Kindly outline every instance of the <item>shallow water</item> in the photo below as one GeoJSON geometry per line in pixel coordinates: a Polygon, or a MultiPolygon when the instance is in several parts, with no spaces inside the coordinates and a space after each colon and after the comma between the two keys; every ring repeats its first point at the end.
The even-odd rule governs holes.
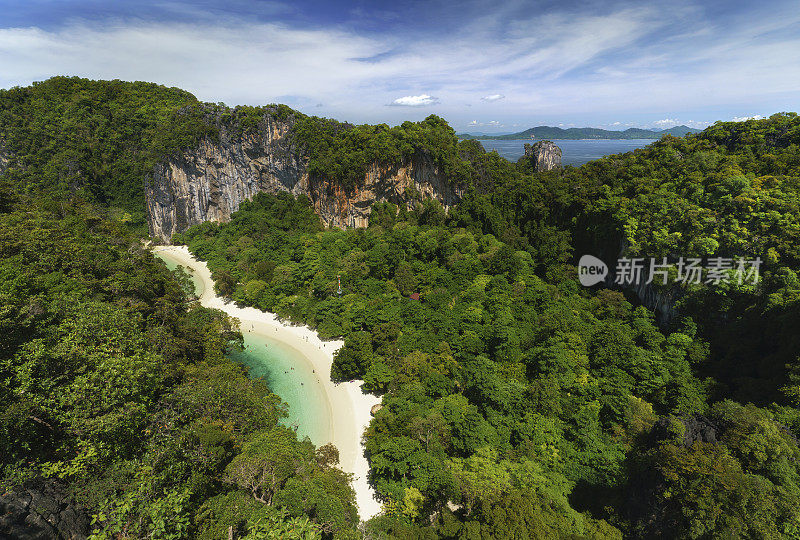
{"type": "Polygon", "coordinates": [[[331,431],[329,406],[322,386],[312,369],[311,365],[300,352],[286,344],[268,337],[249,332],[247,323],[241,324],[245,342],[245,351],[231,354],[231,358],[248,367],[251,378],[263,378],[274,393],[287,403],[289,416],[282,421],[286,425],[296,429],[299,438],[307,437],[317,445],[329,442],[331,431]]]}
{"type": "MultiPolygon", "coordinates": [[[[205,290],[202,280],[197,277],[191,268],[183,266],[184,270],[188,273],[195,289],[195,294],[198,298],[202,296],[205,290]]],[[[154,255],[164,261],[169,270],[174,270],[179,266],[177,262],[160,252],[154,252],[154,255]]]]}
{"type": "MultiPolygon", "coordinates": [[[[318,380],[312,366],[302,353],[287,344],[253,332],[251,323],[241,322],[241,330],[244,337],[245,347],[243,351],[230,354],[232,359],[248,367],[251,378],[263,378],[272,392],[279,396],[288,406],[288,415],[283,421],[284,425],[294,428],[300,438],[307,437],[317,445],[330,442],[331,432],[331,413],[322,384],[318,380]]],[[[178,265],[167,253],[155,251],[154,255],[162,259],[170,270],[174,270],[178,265]]],[[[204,293],[203,282],[188,268],[184,267],[188,271],[195,286],[198,298],[204,293]]]]}

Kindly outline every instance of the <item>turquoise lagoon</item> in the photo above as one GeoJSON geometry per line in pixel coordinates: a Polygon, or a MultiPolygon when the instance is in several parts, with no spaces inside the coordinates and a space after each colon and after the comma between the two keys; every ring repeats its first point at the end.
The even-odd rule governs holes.
{"type": "Polygon", "coordinates": [[[299,438],[307,437],[317,445],[328,443],[331,435],[330,408],[324,390],[310,363],[301,352],[283,342],[248,331],[248,322],[241,323],[245,344],[245,350],[231,354],[232,358],[249,368],[250,377],[264,379],[273,393],[277,394],[288,406],[288,416],[282,423],[295,429],[299,438]]]}
{"type": "MultiPolygon", "coordinates": [[[[288,406],[288,415],[283,421],[284,425],[294,428],[300,439],[307,437],[317,446],[331,441],[331,410],[323,388],[311,364],[302,353],[288,344],[255,332],[250,322],[243,321],[240,326],[244,339],[245,348],[241,351],[231,353],[230,357],[247,367],[251,378],[261,378],[267,383],[271,391],[280,397],[288,406]]],[[[201,296],[204,291],[203,284],[192,269],[184,266],[195,286],[197,297],[201,296]]],[[[179,264],[167,253],[156,251],[155,256],[161,258],[170,270],[175,270],[179,264]]]]}

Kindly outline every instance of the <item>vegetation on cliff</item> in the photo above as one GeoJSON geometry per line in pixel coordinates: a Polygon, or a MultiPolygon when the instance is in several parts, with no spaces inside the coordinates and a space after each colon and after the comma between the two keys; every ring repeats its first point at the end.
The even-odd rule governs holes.
{"type": "Polygon", "coordinates": [[[125,219],[138,226],[144,223],[143,181],[155,164],[178,150],[192,146],[209,132],[200,102],[188,92],[151,83],[114,81],[92,81],[75,77],[55,77],[31,86],[0,90],[0,146],[11,160],[4,174],[6,181],[39,198],[46,197],[62,200],[80,191],[82,195],[105,207],[115,207],[129,214],[125,219]]]}
{"type": "Polygon", "coordinates": [[[476,177],[493,179],[492,193],[473,191],[448,216],[431,200],[412,209],[376,204],[367,230],[322,231],[306,200],[260,194],[224,225],[205,223],[180,237],[213,268],[221,291],[238,300],[317,327],[323,336],[344,336],[345,346],[336,358],[334,374],[341,378],[363,377],[369,389],[384,393],[384,405],[367,433],[373,479],[388,511],[370,524],[371,531],[392,536],[495,537],[549,537],[558,532],[597,537],[663,535],[677,537],[795,535],[800,499],[797,435],[800,431],[796,327],[800,321],[795,235],[798,229],[798,116],[790,114],[756,122],[716,125],[696,138],[667,138],[646,149],[560,172],[533,174],[528,165],[495,162],[477,146],[470,157],[476,177]],[[640,256],[739,256],[764,258],[759,286],[695,287],[682,291],[681,316],[668,327],[657,327],[652,314],[619,292],[581,290],[568,263],[573,253],[593,252],[616,258],[620,250],[640,256]]]}
{"type": "Polygon", "coordinates": [[[305,538],[334,534],[347,538],[357,522],[354,494],[346,474],[336,468],[338,453],[330,447],[315,448],[308,440],[298,441],[294,432],[279,424],[286,407],[261,381],[249,379],[243,367],[226,358],[226,351],[242,342],[235,323],[222,313],[188,302],[180,280],[141,246],[122,223],[105,219],[101,210],[85,204],[62,203],[52,210],[24,198],[16,209],[0,214],[0,306],[0,481],[5,492],[30,481],[66,483],[73,500],[91,515],[95,538],[216,538],[227,537],[229,526],[256,539],[262,530],[305,538]]]}
{"type": "Polygon", "coordinates": [[[403,122],[400,126],[390,127],[386,124],[354,126],[316,117],[301,117],[294,128],[294,135],[310,157],[309,170],[312,174],[337,181],[349,190],[359,186],[368,170],[369,165],[398,166],[410,163],[414,159],[429,159],[448,181],[459,186],[469,185],[470,179],[469,163],[462,159],[460,151],[461,145],[452,128],[442,118],[432,115],[420,122],[403,122]]]}
{"type": "Polygon", "coordinates": [[[265,116],[290,124],[289,135],[296,150],[308,159],[308,170],[310,174],[326,179],[350,191],[360,186],[370,166],[395,167],[406,165],[415,160],[428,160],[441,171],[443,177],[455,185],[466,186],[470,184],[473,170],[464,154],[468,144],[460,142],[454,131],[442,118],[432,115],[419,122],[407,121],[398,126],[391,127],[385,124],[371,125],[355,125],[326,118],[305,115],[284,105],[270,105],[262,107],[239,106],[232,109],[222,105],[206,105],[207,109],[214,111],[210,122],[238,136],[256,131],[265,116]]]}
{"type": "Polygon", "coordinates": [[[10,166],[0,178],[0,460],[5,489],[35,481],[60,482],[92,516],[97,537],[220,538],[233,526],[235,537],[358,537],[353,494],[330,446],[316,449],[279,424],[284,407],[261,381],[253,381],[224,354],[241,339],[232,320],[188,301],[180,278],[142,249],[129,224],[142,219],[141,176],[162,157],[226,130],[236,136],[258,128],[265,114],[288,123],[298,148],[308,148],[310,169],[351,187],[373,161],[390,165],[424,156],[466,189],[463,201],[446,213],[432,200],[405,209],[377,203],[366,230],[324,230],[305,197],[260,194],[224,224],[204,223],[179,237],[209,263],[221,293],[345,339],[333,369],[337,378],[363,377],[368,389],[385,396],[366,436],[374,484],[387,510],[365,526],[370,537],[447,538],[653,537],[796,537],[800,528],[800,336],[800,117],[790,113],[742,123],[720,123],[687,138],[666,137],[645,149],[554,172],[535,173],[525,159],[513,165],[474,141],[460,141],[439,117],[399,126],[354,126],[302,115],[284,106],[231,108],[199,103],[187,93],[154,85],[58,78],[28,88],[0,91],[0,139],[10,166]],[[660,323],[629,291],[581,288],[571,261],[590,252],[613,264],[617,257],[761,257],[765,264],[757,284],[697,285],[655,289],[677,300],[678,318],[660,323]]]}

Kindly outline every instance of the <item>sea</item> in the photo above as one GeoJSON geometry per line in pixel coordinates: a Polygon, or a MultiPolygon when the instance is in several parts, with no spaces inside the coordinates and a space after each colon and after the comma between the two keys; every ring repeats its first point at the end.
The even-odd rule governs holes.
{"type": "MultiPolygon", "coordinates": [[[[628,152],[652,144],[656,140],[648,139],[621,139],[593,140],[556,140],[552,141],[562,149],[562,165],[579,166],[596,159],[609,155],[628,152]]],[[[496,150],[500,156],[510,161],[515,162],[524,155],[524,144],[536,142],[529,139],[521,139],[517,140],[479,140],[487,151],[496,150]]]]}
{"type": "MultiPolygon", "coordinates": [[[[288,416],[281,420],[283,424],[295,430],[300,440],[307,436],[316,446],[330,441],[331,431],[331,411],[322,386],[318,380],[311,364],[301,352],[284,343],[259,334],[249,332],[246,324],[241,324],[245,348],[230,354],[231,358],[247,367],[250,378],[260,378],[264,380],[272,392],[280,397],[288,406],[288,416]]],[[[203,294],[203,282],[190,271],[189,272],[197,297],[203,294]]],[[[156,256],[162,259],[170,270],[176,269],[177,263],[164,253],[156,252],[156,256]]]]}
{"type": "Polygon", "coordinates": [[[323,388],[312,369],[312,365],[303,354],[285,343],[246,331],[246,324],[242,324],[245,350],[230,354],[232,359],[241,363],[247,367],[251,378],[263,378],[272,392],[280,397],[288,406],[288,416],[282,420],[283,424],[295,430],[300,440],[307,436],[316,446],[329,442],[331,434],[331,411],[323,388]]]}

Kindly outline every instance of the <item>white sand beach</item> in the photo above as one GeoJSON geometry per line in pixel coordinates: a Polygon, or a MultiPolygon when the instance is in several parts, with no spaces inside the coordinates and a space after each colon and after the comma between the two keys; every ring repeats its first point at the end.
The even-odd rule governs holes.
{"type": "Polygon", "coordinates": [[[305,326],[291,326],[278,320],[276,315],[250,307],[241,308],[217,295],[214,291],[211,273],[205,262],[198,261],[191,254],[186,246],[159,246],[152,249],[162,256],[189,269],[194,277],[202,283],[202,293],[199,299],[202,306],[219,309],[238,319],[242,331],[270,337],[295,349],[310,363],[326,395],[330,413],[330,441],[339,449],[341,469],[354,475],[353,485],[361,519],[367,520],[381,512],[381,504],[373,498],[374,492],[367,482],[369,466],[363,452],[361,438],[371,418],[370,408],[381,401],[379,397],[362,393],[359,381],[334,384],[329,377],[334,353],[343,345],[341,341],[322,341],[313,330],[305,326]]]}

